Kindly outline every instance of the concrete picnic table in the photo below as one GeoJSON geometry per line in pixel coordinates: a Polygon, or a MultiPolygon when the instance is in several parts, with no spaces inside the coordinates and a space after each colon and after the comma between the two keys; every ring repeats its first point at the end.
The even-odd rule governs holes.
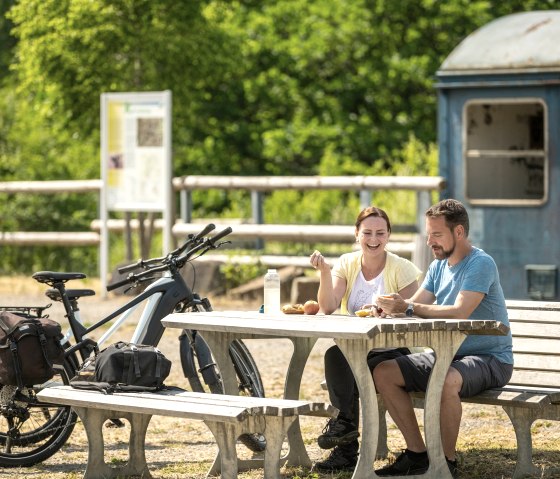
{"type": "MultiPolygon", "coordinates": [[[[377,395],[366,360],[368,352],[374,348],[399,347],[428,347],[434,350],[437,359],[428,384],[424,414],[424,426],[430,463],[425,479],[452,479],[443,452],[440,430],[440,405],[442,388],[447,371],[455,354],[468,334],[507,334],[508,327],[494,320],[469,320],[398,318],[363,318],[339,315],[288,315],[281,313],[269,314],[239,311],[214,311],[210,312],[174,313],[163,319],[162,324],[167,328],[191,329],[201,331],[212,351],[221,373],[226,394],[238,394],[236,375],[229,357],[229,345],[233,340],[250,339],[289,338],[293,343],[294,349],[286,376],[284,399],[299,399],[301,380],[306,362],[313,347],[319,338],[331,338],[340,348],[350,364],[355,377],[361,399],[362,429],[360,451],[353,479],[377,478],[373,468],[378,442],[379,418],[377,395]]],[[[299,421],[295,421],[288,433],[289,451],[284,458],[284,464],[310,467],[311,463],[303,442],[299,421]]],[[[253,460],[249,460],[246,467],[255,467],[253,460]]]]}

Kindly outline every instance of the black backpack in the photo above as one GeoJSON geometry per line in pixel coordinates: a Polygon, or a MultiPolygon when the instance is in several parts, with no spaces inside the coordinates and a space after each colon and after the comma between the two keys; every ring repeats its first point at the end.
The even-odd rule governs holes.
{"type": "Polygon", "coordinates": [[[98,390],[108,394],[115,392],[141,391],[157,391],[165,388],[164,381],[170,373],[171,362],[154,346],[121,342],[117,342],[87,359],[70,383],[72,387],[80,389],[89,389],[98,390]]]}

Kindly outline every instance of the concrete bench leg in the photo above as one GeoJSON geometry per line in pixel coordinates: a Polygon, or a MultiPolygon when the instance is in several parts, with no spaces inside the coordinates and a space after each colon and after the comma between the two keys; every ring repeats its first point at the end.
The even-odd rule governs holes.
{"type": "Polygon", "coordinates": [[[528,409],[524,409],[512,407],[504,406],[502,407],[509,417],[513,425],[517,441],[517,458],[516,467],[512,479],[519,479],[528,475],[540,474],[541,470],[533,464],[532,451],[532,446],[531,425],[537,419],[538,414],[528,409]]]}
{"type": "Polygon", "coordinates": [[[88,440],[88,462],[84,475],[84,479],[109,479],[136,476],[148,479],[152,478],[147,466],[145,455],[145,435],[152,415],[126,413],[76,407],[75,410],[83,422],[88,440]],[[129,458],[126,465],[118,467],[112,467],[105,463],[103,428],[104,423],[110,418],[124,418],[130,421],[131,427],[129,442],[129,458]]]}
{"type": "Polygon", "coordinates": [[[378,442],[376,454],[376,459],[386,459],[388,455],[387,432],[387,419],[386,415],[387,411],[384,405],[383,401],[379,395],[378,397],[378,409],[379,419],[378,438],[378,442]]]}
{"type": "Polygon", "coordinates": [[[222,479],[236,479],[238,472],[238,464],[236,446],[237,438],[239,435],[239,429],[236,424],[210,421],[205,421],[205,423],[212,433],[218,445],[219,451],[214,463],[207,475],[208,477],[220,474],[222,479]]]}
{"type": "Polygon", "coordinates": [[[285,459],[280,457],[284,439],[287,435],[288,430],[298,417],[294,416],[288,417],[268,416],[248,417],[242,424],[227,424],[219,422],[204,421],[214,436],[219,448],[218,454],[207,475],[208,477],[221,474],[221,479],[235,479],[240,471],[264,467],[264,479],[281,479],[280,468],[285,459]],[[237,439],[242,434],[257,431],[262,432],[266,438],[267,444],[264,455],[264,464],[262,459],[238,460],[236,448],[237,439]]]}

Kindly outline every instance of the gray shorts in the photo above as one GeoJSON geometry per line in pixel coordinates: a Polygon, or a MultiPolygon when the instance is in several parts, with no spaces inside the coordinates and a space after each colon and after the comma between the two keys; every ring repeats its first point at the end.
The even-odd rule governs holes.
{"type": "MultiPolygon", "coordinates": [[[[463,383],[460,393],[460,397],[471,397],[484,390],[505,385],[512,376],[513,365],[501,362],[492,355],[482,355],[478,356],[456,356],[450,365],[462,375],[463,383]]],[[[426,391],[430,373],[435,362],[435,354],[432,352],[399,356],[396,360],[404,377],[406,391],[426,391]]]]}

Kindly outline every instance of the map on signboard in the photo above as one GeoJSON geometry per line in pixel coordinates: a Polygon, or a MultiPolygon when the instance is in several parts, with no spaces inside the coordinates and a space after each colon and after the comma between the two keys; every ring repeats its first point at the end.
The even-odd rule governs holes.
{"type": "Polygon", "coordinates": [[[130,102],[119,100],[109,100],[107,120],[107,204],[109,209],[125,211],[148,211],[161,210],[164,206],[166,152],[164,146],[164,106],[162,102],[130,102]]]}

